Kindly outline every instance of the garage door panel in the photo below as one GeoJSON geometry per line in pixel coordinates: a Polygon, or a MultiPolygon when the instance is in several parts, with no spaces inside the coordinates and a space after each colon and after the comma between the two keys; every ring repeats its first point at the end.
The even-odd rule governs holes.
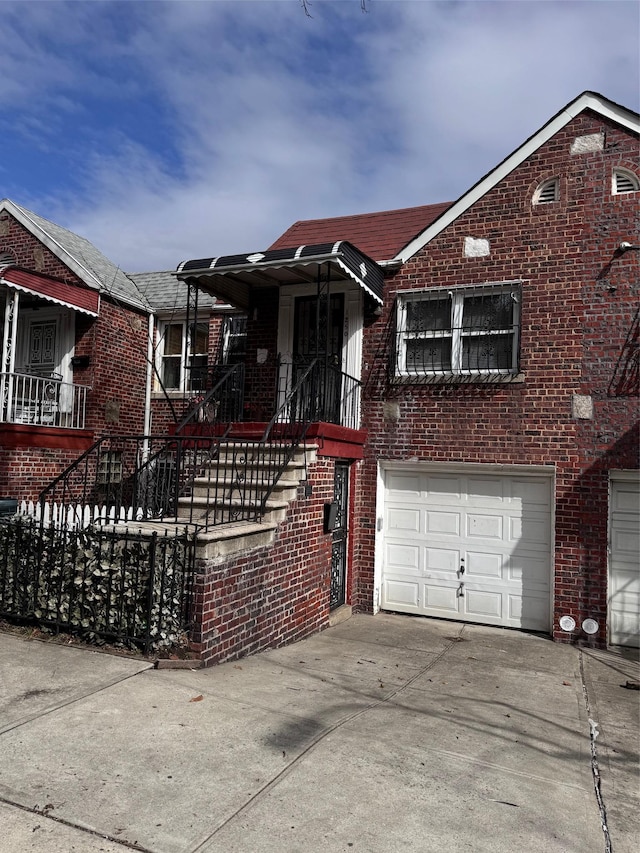
{"type": "Polygon", "coordinates": [[[454,576],[460,567],[460,553],[457,549],[425,548],[425,568],[427,572],[434,571],[449,573],[454,576]]]}
{"type": "Polygon", "coordinates": [[[521,585],[528,591],[544,589],[549,590],[549,571],[548,560],[541,559],[538,555],[515,554],[510,557],[506,567],[506,580],[521,585]]]}
{"type": "Polygon", "coordinates": [[[423,472],[403,472],[401,477],[385,472],[385,541],[382,590],[383,608],[506,626],[548,630],[550,618],[551,534],[551,477],[494,474],[423,472]],[[413,546],[419,546],[418,557],[413,546]],[[409,583],[410,593],[403,586],[409,583]]]}
{"type": "Polygon", "coordinates": [[[386,564],[388,568],[393,574],[395,569],[399,573],[418,573],[420,566],[420,546],[388,542],[386,546],[386,564]]]}
{"type": "Polygon", "coordinates": [[[461,516],[459,512],[449,512],[430,510],[426,512],[426,530],[428,533],[444,535],[459,536],[461,528],[461,516]]]}
{"type": "Polygon", "coordinates": [[[503,558],[502,554],[486,552],[480,552],[466,551],[465,572],[462,580],[479,578],[496,579],[501,579],[503,574],[503,558]]]}
{"type": "Polygon", "coordinates": [[[548,624],[549,603],[547,595],[538,598],[528,594],[525,599],[520,595],[508,595],[507,599],[508,619],[509,624],[529,630],[545,631],[548,624]]]}
{"type": "Polygon", "coordinates": [[[502,542],[504,521],[503,517],[499,515],[483,514],[472,512],[468,512],[466,516],[466,533],[467,537],[472,539],[476,538],[497,540],[502,542]]]}
{"type": "Polygon", "coordinates": [[[610,548],[608,598],[609,596],[609,639],[611,643],[640,648],[640,481],[636,475],[630,472],[626,476],[632,479],[619,481],[612,478],[610,493],[610,511],[609,526],[610,548]]]}
{"type": "Polygon", "coordinates": [[[505,484],[502,479],[493,477],[485,477],[471,476],[468,477],[466,493],[469,502],[478,503],[490,503],[493,507],[497,502],[502,503],[509,497],[505,490],[505,484]]]}
{"type": "Polygon", "coordinates": [[[637,485],[632,482],[628,483],[615,483],[612,492],[612,507],[614,512],[630,513],[634,517],[640,516],[640,500],[637,485]]]}
{"type": "Polygon", "coordinates": [[[517,502],[525,514],[530,510],[541,509],[539,510],[546,511],[548,507],[549,495],[549,482],[547,478],[521,478],[515,477],[510,480],[511,488],[511,496],[512,502],[517,502]]]}
{"type": "Polygon", "coordinates": [[[403,499],[408,495],[420,496],[421,488],[422,479],[420,474],[393,472],[388,472],[386,482],[387,491],[389,496],[403,499]]]}
{"type": "Polygon", "coordinates": [[[457,592],[458,586],[448,586],[425,583],[423,586],[423,597],[424,607],[429,610],[436,612],[438,616],[453,618],[459,618],[459,598],[457,592]]]}
{"type": "Polygon", "coordinates": [[[550,543],[550,530],[547,513],[547,517],[510,517],[508,522],[509,530],[508,536],[510,541],[514,542],[523,543],[534,547],[539,550],[545,550],[548,554],[550,543]]]}
{"type": "Polygon", "coordinates": [[[384,602],[387,607],[391,609],[397,608],[400,609],[411,608],[417,611],[419,599],[419,586],[418,582],[412,583],[392,579],[385,581],[384,588],[384,602]]]}
{"type": "Polygon", "coordinates": [[[395,531],[406,531],[412,533],[420,532],[420,518],[421,514],[418,509],[394,508],[390,508],[388,512],[387,519],[388,529],[395,531]]]}
{"type": "Polygon", "coordinates": [[[499,620],[502,618],[502,594],[499,592],[472,590],[465,588],[464,595],[464,613],[469,617],[473,617],[474,621],[499,620]]]}
{"type": "Polygon", "coordinates": [[[436,505],[440,502],[445,504],[452,503],[458,504],[460,502],[463,492],[462,478],[454,475],[425,475],[424,489],[427,499],[432,499],[436,505]]]}

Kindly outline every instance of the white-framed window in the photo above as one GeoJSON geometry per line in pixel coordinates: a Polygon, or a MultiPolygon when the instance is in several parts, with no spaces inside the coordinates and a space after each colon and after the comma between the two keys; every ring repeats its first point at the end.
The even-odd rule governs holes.
{"type": "Polygon", "coordinates": [[[637,176],[632,172],[626,169],[620,168],[613,169],[612,182],[612,190],[613,194],[624,194],[637,192],[640,188],[640,182],[637,176]]]}
{"type": "Polygon", "coordinates": [[[397,377],[424,377],[436,380],[459,377],[508,377],[518,373],[520,308],[521,286],[520,281],[469,287],[458,287],[397,294],[396,358],[395,373],[397,377]]]}
{"type": "Polygon", "coordinates": [[[160,335],[159,346],[159,369],[161,381],[165,389],[183,391],[202,390],[206,387],[209,343],[209,326],[208,321],[187,324],[185,320],[172,320],[161,322],[159,330],[160,335]]]}
{"type": "Polygon", "coordinates": [[[539,185],[534,193],[532,201],[534,205],[550,204],[559,201],[559,182],[558,178],[553,178],[544,181],[539,185]]]}

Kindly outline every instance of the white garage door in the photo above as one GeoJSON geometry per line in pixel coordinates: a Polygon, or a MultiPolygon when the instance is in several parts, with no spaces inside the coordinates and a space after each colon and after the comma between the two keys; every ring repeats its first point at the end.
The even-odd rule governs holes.
{"type": "Polygon", "coordinates": [[[411,471],[390,469],[385,471],[384,537],[381,605],[383,609],[489,624],[545,631],[550,630],[551,526],[552,477],[548,476],[507,475],[478,472],[411,471]]]}
{"type": "Polygon", "coordinates": [[[611,475],[610,506],[609,623],[609,641],[613,644],[640,647],[640,484],[638,472],[621,472],[611,475]]]}

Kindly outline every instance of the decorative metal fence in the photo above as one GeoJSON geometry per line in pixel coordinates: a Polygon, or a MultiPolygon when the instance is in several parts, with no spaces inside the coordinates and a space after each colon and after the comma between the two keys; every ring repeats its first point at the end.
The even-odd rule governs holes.
{"type": "Polygon", "coordinates": [[[144,532],[131,527],[93,525],[86,526],[46,525],[32,517],[17,515],[0,525],[0,617],[43,626],[52,630],[79,634],[86,639],[140,647],[145,653],[184,644],[190,628],[195,560],[194,537],[185,532],[144,532]]]}

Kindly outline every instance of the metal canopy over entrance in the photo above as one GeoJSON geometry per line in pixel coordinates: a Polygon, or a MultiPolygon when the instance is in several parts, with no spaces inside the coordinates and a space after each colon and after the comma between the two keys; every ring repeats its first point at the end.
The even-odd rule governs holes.
{"type": "Polygon", "coordinates": [[[224,301],[246,311],[251,307],[253,289],[288,285],[318,283],[321,279],[334,281],[347,279],[356,282],[377,304],[382,304],[384,274],[382,269],[372,260],[347,241],[334,242],[254,253],[246,255],[234,255],[186,261],[180,264],[176,272],[178,278],[184,281],[197,283],[198,287],[224,301]]]}

